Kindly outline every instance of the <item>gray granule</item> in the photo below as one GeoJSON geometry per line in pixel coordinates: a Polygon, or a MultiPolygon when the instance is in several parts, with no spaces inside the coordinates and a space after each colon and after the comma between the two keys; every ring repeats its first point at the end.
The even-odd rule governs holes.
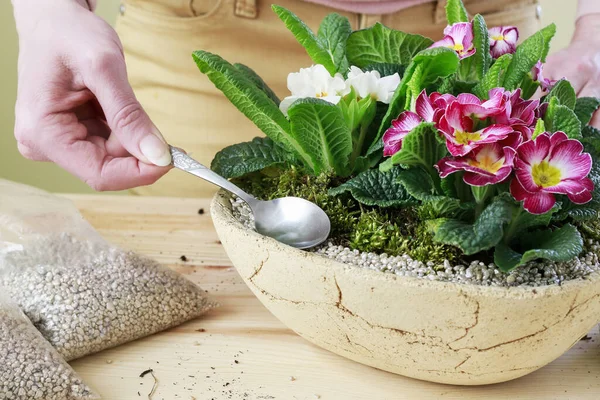
{"type": "Polygon", "coordinates": [[[93,393],[62,358],[40,334],[30,322],[15,305],[9,305],[0,298],[0,400],[28,400],[32,399],[53,400],[71,400],[98,399],[99,397],[93,393]]]}
{"type": "MultiPolygon", "coordinates": [[[[425,263],[413,259],[407,255],[395,256],[389,256],[385,254],[365,253],[335,244],[331,241],[312,250],[316,254],[350,265],[398,275],[427,279],[431,280],[488,286],[530,286],[534,287],[557,284],[576,279],[582,279],[594,272],[600,271],[600,262],[598,258],[600,251],[600,244],[592,242],[587,243],[589,252],[567,262],[555,262],[547,260],[533,261],[508,273],[500,271],[493,263],[487,264],[475,260],[468,265],[452,265],[446,260],[440,266],[431,262],[425,263]]],[[[231,199],[233,216],[241,222],[247,229],[254,229],[253,215],[247,205],[241,199],[231,199]]]]}
{"type": "Polygon", "coordinates": [[[214,307],[200,288],[180,275],[149,259],[105,245],[76,240],[66,234],[39,240],[35,246],[8,256],[0,273],[0,283],[8,288],[8,293],[19,305],[43,335],[65,359],[70,360],[122,344],[172,327],[199,316],[214,307]]]}

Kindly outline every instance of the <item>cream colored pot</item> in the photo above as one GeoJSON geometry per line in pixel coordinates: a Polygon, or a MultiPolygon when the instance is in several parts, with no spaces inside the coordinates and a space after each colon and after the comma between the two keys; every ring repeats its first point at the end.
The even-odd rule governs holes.
{"type": "Polygon", "coordinates": [[[260,301],[287,326],[314,344],[355,361],[387,371],[423,380],[458,385],[476,385],[496,383],[518,378],[542,367],[560,356],[583,337],[600,319],[600,278],[597,274],[584,281],[573,281],[560,286],[548,286],[536,288],[501,288],[439,282],[398,276],[346,265],[314,254],[288,247],[245,228],[232,215],[228,198],[221,192],[214,198],[211,212],[218,235],[236,269],[260,301]]]}

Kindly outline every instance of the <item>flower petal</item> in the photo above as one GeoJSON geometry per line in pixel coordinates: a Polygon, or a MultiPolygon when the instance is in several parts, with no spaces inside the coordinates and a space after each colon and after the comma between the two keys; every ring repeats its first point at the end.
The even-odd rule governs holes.
{"type": "Polygon", "coordinates": [[[590,154],[586,153],[581,154],[583,147],[581,143],[576,140],[568,140],[561,143],[553,149],[549,159],[549,163],[561,171],[561,180],[571,179],[578,180],[585,178],[591,170],[592,164],[592,159],[590,154]]]}
{"type": "Polygon", "coordinates": [[[551,210],[556,202],[554,195],[548,193],[538,192],[540,193],[533,194],[526,198],[522,206],[529,212],[536,215],[543,214],[551,210]]]}
{"type": "Polygon", "coordinates": [[[384,156],[390,156],[401,150],[402,141],[406,135],[422,122],[421,118],[416,114],[407,110],[399,116],[396,120],[392,121],[392,126],[383,134],[384,150],[384,156]]]}
{"type": "Polygon", "coordinates": [[[547,133],[543,133],[536,138],[535,141],[531,140],[526,142],[522,144],[518,147],[518,156],[521,161],[528,165],[538,164],[547,157],[550,151],[550,138],[547,133]]]}
{"type": "Polygon", "coordinates": [[[279,107],[283,114],[287,116],[287,112],[292,103],[299,99],[301,97],[293,96],[289,96],[287,97],[286,97],[280,102],[279,107]]]}
{"type": "Polygon", "coordinates": [[[504,166],[499,169],[495,174],[491,176],[478,173],[466,172],[463,178],[464,182],[472,186],[484,186],[501,182],[508,178],[512,171],[512,167],[508,166],[504,166]]]}
{"type": "Polygon", "coordinates": [[[416,113],[424,120],[428,122],[434,122],[434,115],[435,111],[429,97],[427,95],[425,90],[423,90],[416,100],[416,113]]]}

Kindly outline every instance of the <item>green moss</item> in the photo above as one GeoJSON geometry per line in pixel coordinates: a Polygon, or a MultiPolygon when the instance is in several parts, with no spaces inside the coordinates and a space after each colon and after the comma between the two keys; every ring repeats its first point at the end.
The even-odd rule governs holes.
{"type": "Polygon", "coordinates": [[[320,206],[330,217],[332,228],[331,238],[337,243],[364,252],[385,253],[389,255],[397,255],[408,254],[411,258],[426,262],[442,263],[446,259],[452,262],[460,258],[461,254],[458,248],[433,242],[432,236],[424,226],[422,216],[427,214],[427,210],[414,207],[402,209],[383,209],[363,206],[347,195],[332,197],[327,194],[329,188],[337,186],[343,182],[324,174],[316,177],[306,175],[296,168],[278,172],[271,171],[254,174],[235,180],[237,184],[258,198],[265,200],[288,196],[295,196],[307,199],[320,206]]]}
{"type": "Polygon", "coordinates": [[[591,250],[591,246],[589,242],[591,240],[595,243],[600,243],[600,219],[592,219],[590,220],[577,222],[576,224],[577,228],[582,236],[584,243],[584,252],[587,252],[591,250]]]}

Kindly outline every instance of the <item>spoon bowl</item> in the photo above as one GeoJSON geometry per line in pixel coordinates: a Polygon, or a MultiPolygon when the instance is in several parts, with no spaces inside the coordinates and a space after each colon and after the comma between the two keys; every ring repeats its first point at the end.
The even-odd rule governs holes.
{"type": "Polygon", "coordinates": [[[250,195],[229,181],[193,159],[180,149],[170,146],[171,153],[174,167],[194,175],[214,184],[232,193],[247,203],[253,213],[257,232],[293,247],[304,249],[314,247],[322,243],[328,238],[331,227],[329,218],[323,210],[315,204],[305,199],[294,197],[287,197],[266,201],[259,200],[250,195]]]}
{"type": "Polygon", "coordinates": [[[310,248],[322,243],[328,238],[331,227],[330,220],[324,211],[315,204],[305,199],[294,197],[286,197],[268,201],[257,201],[253,204],[249,204],[253,212],[255,220],[255,225],[257,232],[275,239],[290,246],[302,249],[310,248]]]}

